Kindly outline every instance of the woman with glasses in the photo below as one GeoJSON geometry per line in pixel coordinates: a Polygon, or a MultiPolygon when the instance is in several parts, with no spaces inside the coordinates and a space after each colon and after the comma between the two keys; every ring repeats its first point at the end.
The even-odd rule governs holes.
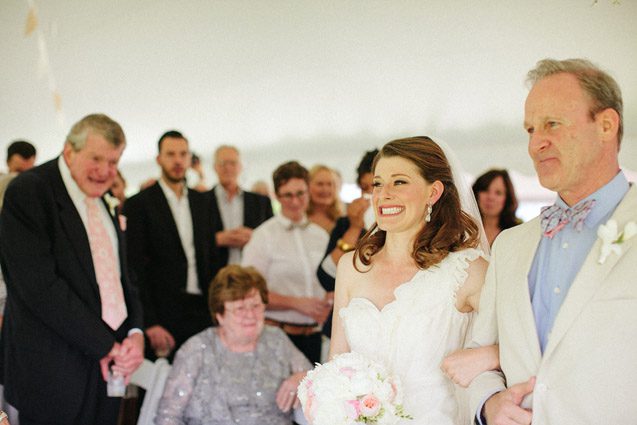
{"type": "Polygon", "coordinates": [[[211,285],[209,292],[209,306],[213,321],[219,326],[209,328],[189,339],[178,351],[161,399],[155,421],[157,425],[178,424],[202,425],[243,424],[267,424],[288,425],[292,423],[291,411],[296,402],[296,388],[311,366],[301,352],[294,346],[280,329],[264,325],[264,313],[268,299],[268,292],[264,278],[254,268],[229,265],[220,270],[211,285]]]}
{"type": "Polygon", "coordinates": [[[273,172],[273,180],[276,196],[281,205],[281,213],[265,222],[253,232],[251,240],[244,248],[242,260],[243,265],[255,267],[266,279],[270,293],[270,300],[266,314],[266,323],[281,328],[312,363],[320,361],[321,349],[321,326],[325,321],[332,305],[326,298],[326,292],[320,284],[316,275],[316,271],[325,251],[329,236],[322,228],[308,220],[306,213],[309,201],[308,186],[308,170],[295,161],[282,164],[273,172]]]}

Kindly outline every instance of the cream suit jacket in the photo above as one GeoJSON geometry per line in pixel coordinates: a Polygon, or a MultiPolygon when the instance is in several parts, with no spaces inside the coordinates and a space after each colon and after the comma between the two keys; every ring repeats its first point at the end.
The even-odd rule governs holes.
{"type": "MultiPolygon", "coordinates": [[[[541,354],[529,294],[528,276],[541,235],[539,217],[531,221],[503,232],[495,243],[475,325],[471,345],[478,346],[499,343],[502,374],[491,372],[484,373],[474,380],[470,388],[472,415],[490,393],[527,380],[533,376],[537,377],[534,393],[527,401],[533,407],[533,424],[577,425],[592,424],[637,424],[637,245],[637,236],[621,244],[622,251],[620,256],[612,252],[603,265],[599,263],[601,240],[597,239],[575,279],[558,313],[544,353],[541,354]]],[[[612,216],[621,232],[629,221],[637,222],[637,186],[632,186],[612,216]]]]}

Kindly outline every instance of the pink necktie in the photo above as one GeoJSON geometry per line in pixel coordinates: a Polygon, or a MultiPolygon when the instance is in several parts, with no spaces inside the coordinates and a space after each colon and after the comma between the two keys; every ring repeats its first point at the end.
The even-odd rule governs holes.
{"type": "Polygon", "coordinates": [[[88,235],[93,262],[100,295],[102,311],[102,319],[114,330],[118,329],[127,316],[127,311],[112,243],[102,220],[97,198],[88,198],[84,199],[87,206],[88,226],[88,235]]]}

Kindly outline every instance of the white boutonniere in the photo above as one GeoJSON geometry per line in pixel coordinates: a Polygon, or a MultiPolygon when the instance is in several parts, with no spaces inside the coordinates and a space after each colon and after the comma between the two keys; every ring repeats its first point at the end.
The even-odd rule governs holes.
{"type": "Polygon", "coordinates": [[[632,221],[627,223],[623,231],[618,234],[618,225],[616,221],[611,219],[605,224],[599,226],[597,233],[602,242],[601,252],[598,260],[599,264],[603,264],[611,253],[621,255],[622,251],[621,243],[633,237],[637,232],[637,224],[632,221]]]}
{"type": "Polygon", "coordinates": [[[107,204],[108,205],[111,216],[115,216],[116,210],[116,208],[120,205],[120,201],[114,196],[109,193],[105,193],[104,195],[104,199],[107,204]]]}

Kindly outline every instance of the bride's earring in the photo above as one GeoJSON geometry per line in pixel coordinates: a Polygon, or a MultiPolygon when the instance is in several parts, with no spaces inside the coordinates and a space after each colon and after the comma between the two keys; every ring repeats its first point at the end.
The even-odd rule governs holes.
{"type": "Polygon", "coordinates": [[[431,204],[427,204],[427,214],[425,218],[425,222],[427,223],[431,221],[432,206],[431,204]]]}

